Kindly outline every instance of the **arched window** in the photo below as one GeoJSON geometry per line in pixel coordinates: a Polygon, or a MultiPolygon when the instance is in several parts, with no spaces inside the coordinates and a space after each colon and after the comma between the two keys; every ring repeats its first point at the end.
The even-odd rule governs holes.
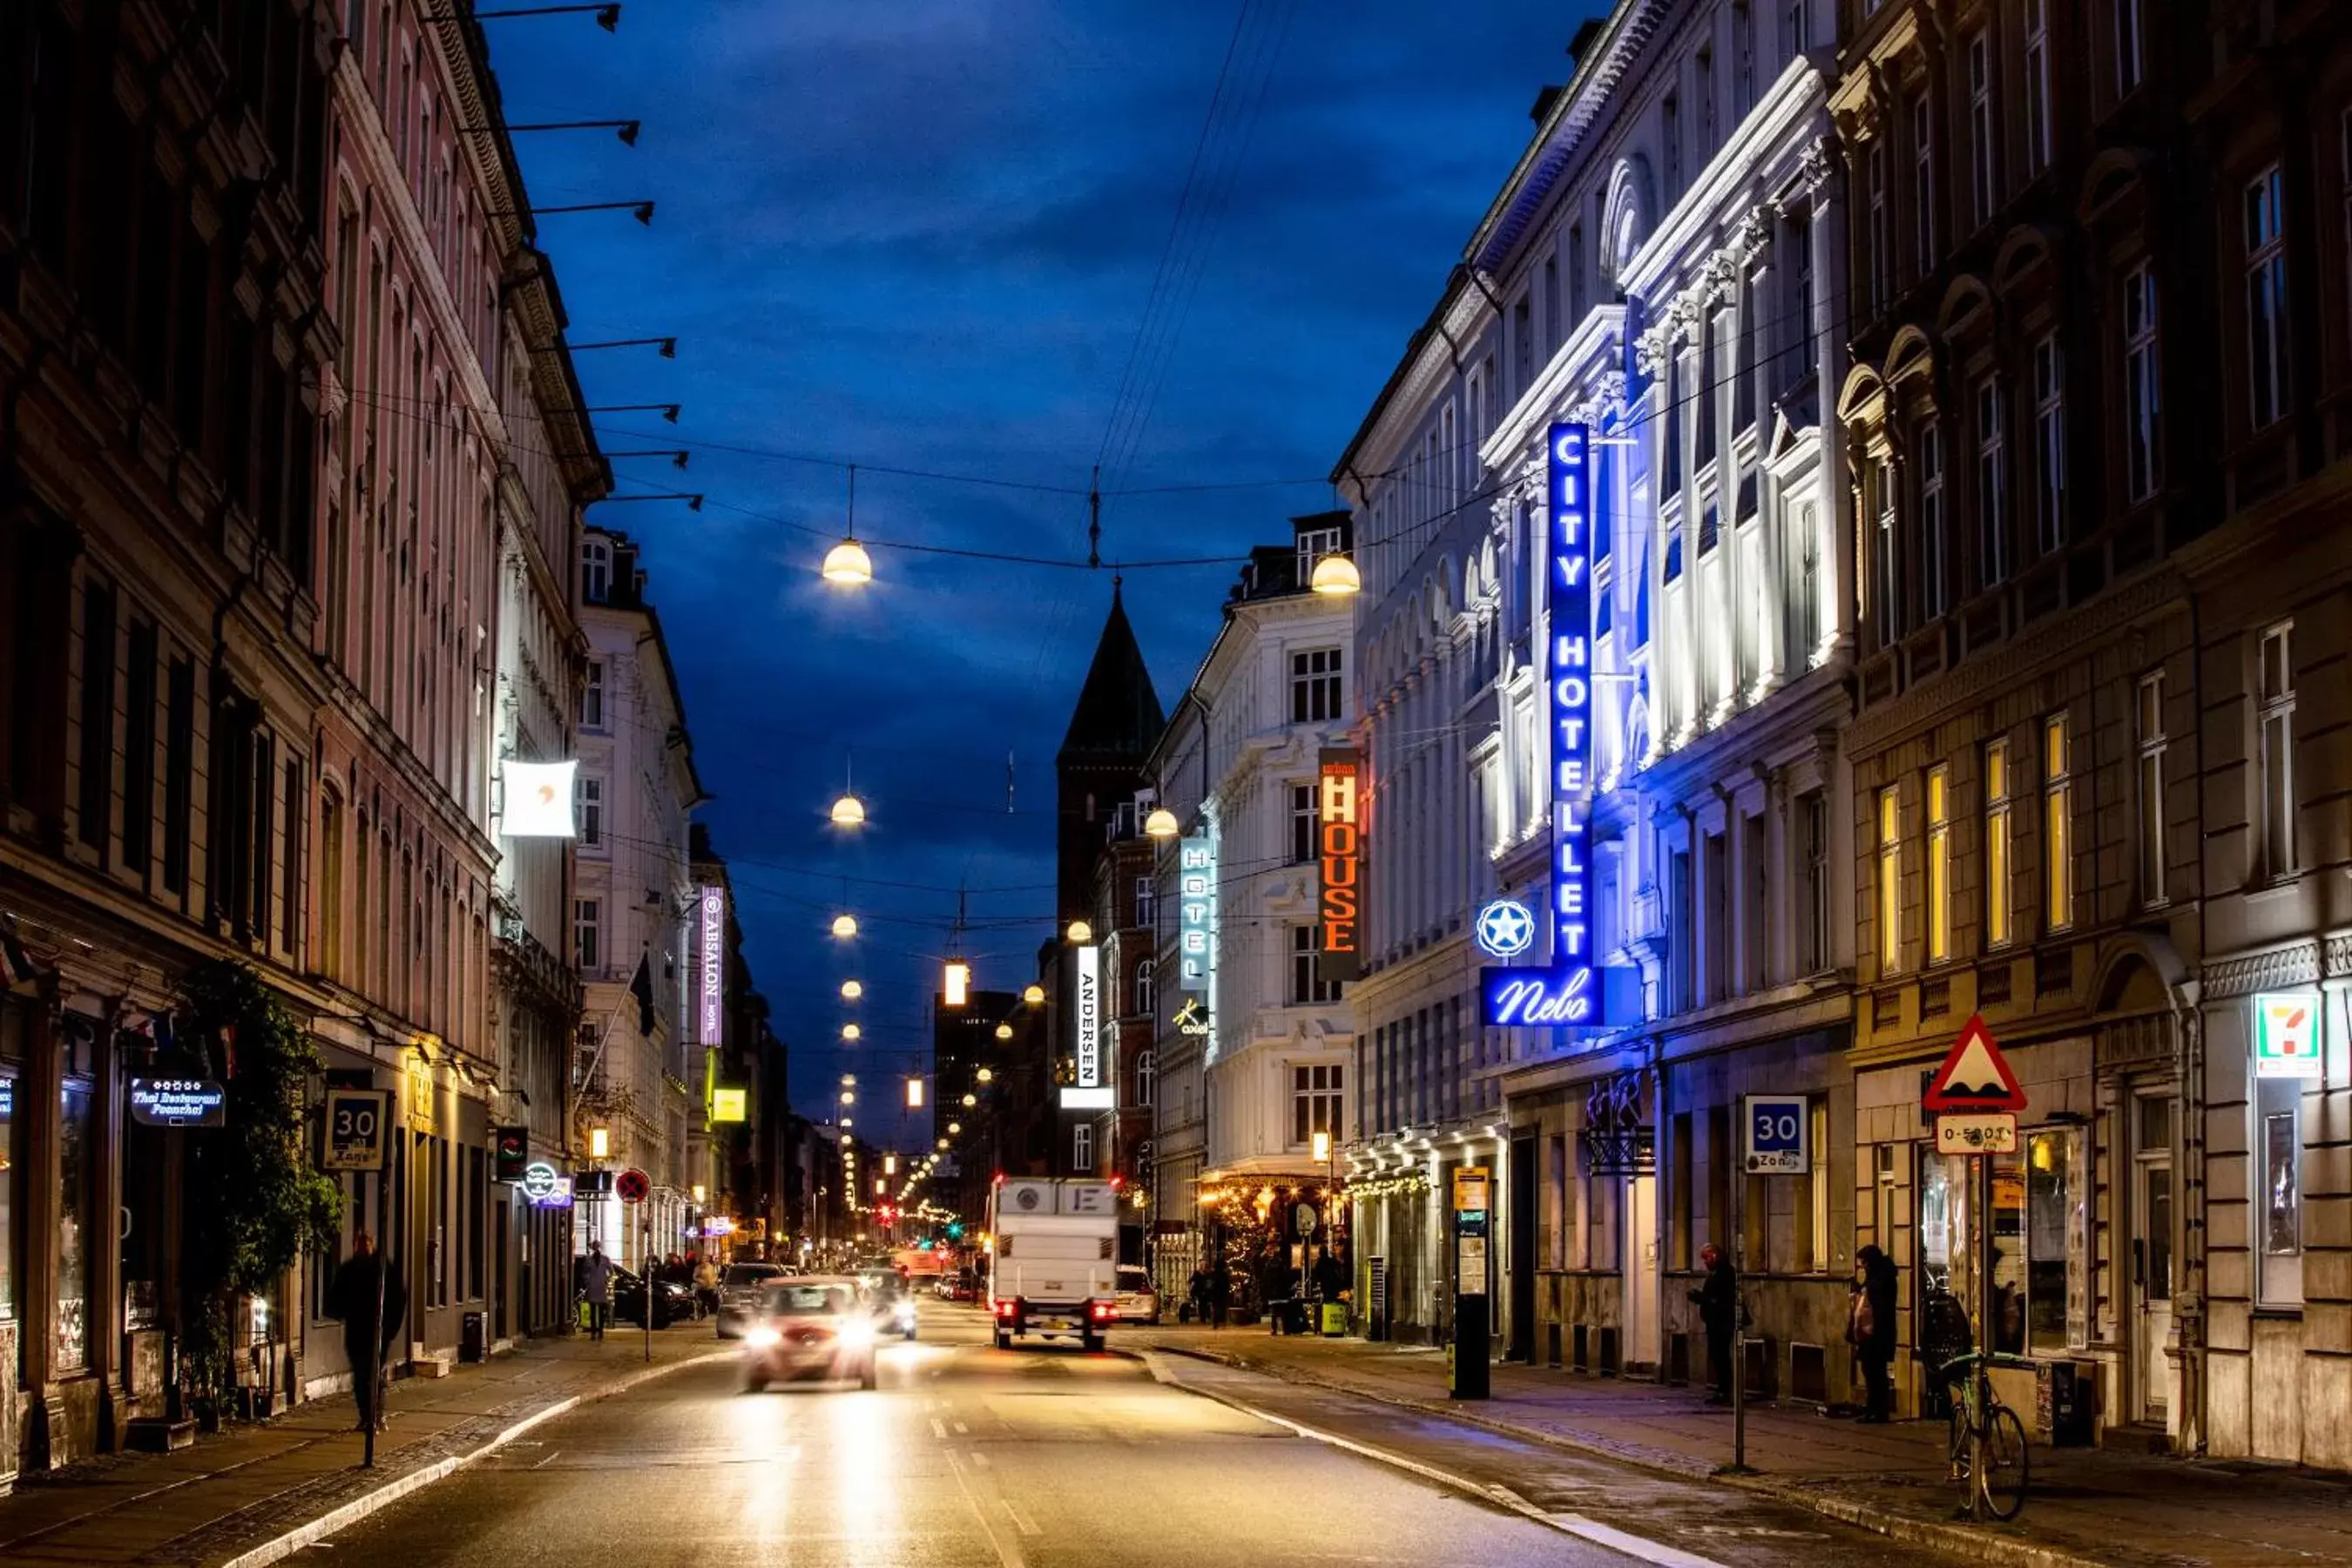
{"type": "Polygon", "coordinates": [[[1153,1054],[1150,1050],[1139,1051],[1136,1058],[1134,1103],[1140,1108],[1151,1108],[1155,1102],[1156,1082],[1153,1054]]]}
{"type": "Polygon", "coordinates": [[[1156,1013],[1156,1000],[1155,961],[1147,959],[1138,963],[1134,972],[1131,1012],[1138,1015],[1149,1015],[1156,1013]]]}

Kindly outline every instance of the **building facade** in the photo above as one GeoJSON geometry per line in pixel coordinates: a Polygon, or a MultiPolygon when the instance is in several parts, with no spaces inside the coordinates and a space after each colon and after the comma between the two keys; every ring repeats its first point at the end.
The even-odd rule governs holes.
{"type": "MultiPolygon", "coordinates": [[[[1309,1218],[1315,1243],[1325,1242],[1336,1151],[1348,1133],[1356,1045],[1351,1014],[1338,980],[1326,977],[1320,910],[1322,763],[1327,750],[1346,750],[1352,712],[1346,677],[1355,617],[1348,599],[1312,594],[1307,584],[1317,560],[1346,550],[1348,516],[1327,512],[1294,519],[1290,542],[1256,549],[1223,606],[1223,622],[1153,760],[1156,799],[1176,813],[1181,837],[1160,846],[1158,1037],[1174,1055],[1154,1095],[1175,1092],[1177,1148],[1160,1159],[1155,1184],[1167,1189],[1158,1212],[1201,1238],[1200,1256],[1223,1259],[1237,1282],[1258,1279],[1270,1262],[1293,1262],[1309,1218]],[[1188,1138],[1196,1095],[1198,1154],[1188,1138]]],[[[1172,1246],[1160,1261],[1160,1288],[1181,1296],[1195,1258],[1172,1246]]]]}
{"type": "Polygon", "coordinates": [[[1853,231],[1856,362],[1839,400],[1865,556],[1854,758],[1860,980],[1853,1032],[1866,1178],[1857,1198],[1916,1284],[1983,1289],[1996,1347],[2077,1366],[2095,1386],[2099,1421],[2198,1451],[2347,1467],[2342,1218],[2352,1200],[2332,1163],[2345,1049],[2343,923],[2319,889],[2343,874],[2346,816],[2328,752],[2340,721],[2346,450],[2347,192],[2352,192],[2352,76],[2344,18],[2329,7],[2159,7],[2120,3],[2084,8],[1895,5],[1853,27],[1838,108],[1858,202],[1874,215],[1853,231]],[[1973,1012],[2002,1039],[2031,1098],[2020,1154],[1995,1164],[1989,1195],[1921,1142],[1915,1069],[1973,1012]],[[2313,1077],[2261,1062],[2259,1020],[2274,999],[2304,1021],[2313,1077]]]}
{"type": "Polygon", "coordinates": [[[579,554],[581,620],[588,645],[586,682],[602,723],[580,725],[573,944],[586,1000],[575,1051],[576,1140],[593,1152],[594,1131],[604,1131],[610,1168],[640,1168],[651,1183],[651,1196],[631,1209],[605,1200],[575,1216],[575,1244],[601,1238],[608,1253],[635,1269],[646,1254],[688,1250],[692,1185],[692,1151],[702,1145],[701,1058],[693,1002],[699,905],[690,858],[689,813],[705,799],[695,767],[681,694],[635,544],[624,534],[589,524],[579,554]]]}

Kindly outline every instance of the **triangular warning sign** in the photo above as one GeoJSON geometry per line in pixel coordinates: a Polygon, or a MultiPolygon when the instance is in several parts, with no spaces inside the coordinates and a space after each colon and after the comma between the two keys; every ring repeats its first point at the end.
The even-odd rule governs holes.
{"type": "Polygon", "coordinates": [[[1979,1016],[1971,1016],[1931,1079],[1921,1104],[1929,1112],[2021,1111],[2028,1101],[2011,1068],[1979,1016]]]}

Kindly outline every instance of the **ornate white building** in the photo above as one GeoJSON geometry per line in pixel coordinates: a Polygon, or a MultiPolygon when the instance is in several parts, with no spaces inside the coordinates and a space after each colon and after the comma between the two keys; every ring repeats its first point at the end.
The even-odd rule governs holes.
{"type": "MultiPolygon", "coordinates": [[[[1348,600],[1312,594],[1306,585],[1318,557],[1345,549],[1347,516],[1330,512],[1293,519],[1293,540],[1256,550],[1224,606],[1224,622],[1151,761],[1160,801],[1176,813],[1187,837],[1161,852],[1159,989],[1162,1070],[1157,1093],[1160,1215],[1184,1227],[1162,1235],[1234,1239],[1263,1223],[1294,1241],[1300,1236],[1297,1205],[1310,1204],[1320,1225],[1330,1167],[1313,1159],[1318,1131],[1335,1151],[1352,1124],[1353,1016],[1338,981],[1323,973],[1318,822],[1322,752],[1346,746],[1350,712],[1353,615],[1348,600]],[[1182,941],[1190,910],[1207,944],[1188,972],[1182,941]]],[[[1196,1248],[1167,1247],[1162,1288],[1181,1290],[1196,1248]]]]}
{"type": "MultiPolygon", "coordinates": [[[[1350,1171],[1372,1198],[1360,1205],[1359,1280],[1370,1326],[1414,1337],[1452,1331],[1438,1243],[1450,1169],[1482,1163],[1496,1170],[1496,1268],[1490,1299],[1503,1350],[1521,1359],[1696,1375],[1675,1281],[1706,1239],[1737,1240],[1729,1137],[1745,1088],[1825,1091],[1841,1048],[1852,915],[1828,867],[1843,862],[1836,732],[1843,719],[1851,570],[1821,388],[1836,385],[1843,248],[1825,100],[1832,8],[1631,0],[1579,36],[1573,80],[1538,100],[1536,137],[1474,236],[1445,297],[1340,463],[1337,477],[1355,498],[1366,581],[1360,632],[1373,786],[1368,976],[1355,991],[1365,1058],[1350,1171]],[[1547,610],[1546,438],[1554,422],[1581,423],[1591,435],[1590,850],[1594,953],[1621,975],[1624,1008],[1604,1030],[1484,1027],[1473,917],[1498,891],[1549,908],[1554,809],[1547,610]]],[[[1831,1263],[1825,1179],[1749,1194],[1750,1269],[1815,1274],[1831,1263]]]]}

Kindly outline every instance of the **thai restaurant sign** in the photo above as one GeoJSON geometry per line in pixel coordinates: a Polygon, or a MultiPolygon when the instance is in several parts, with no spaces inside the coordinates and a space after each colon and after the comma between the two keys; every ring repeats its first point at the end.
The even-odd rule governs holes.
{"type": "Polygon", "coordinates": [[[1325,749],[1320,752],[1318,801],[1319,917],[1322,939],[1319,973],[1326,982],[1344,982],[1358,979],[1360,973],[1362,899],[1364,879],[1362,757],[1355,749],[1325,749]]]}

